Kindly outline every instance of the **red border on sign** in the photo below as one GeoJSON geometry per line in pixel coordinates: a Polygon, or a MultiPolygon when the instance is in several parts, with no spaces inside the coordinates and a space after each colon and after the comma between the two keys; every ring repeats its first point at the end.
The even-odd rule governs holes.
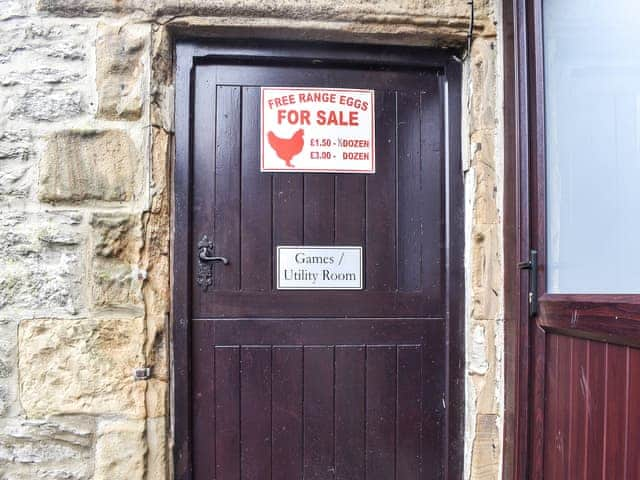
{"type": "Polygon", "coordinates": [[[311,87],[261,87],[260,94],[260,138],[261,148],[260,171],[266,173],[276,173],[280,172],[291,173],[348,173],[375,174],[376,157],[375,154],[376,149],[375,124],[375,91],[368,89],[355,89],[333,88],[311,87]],[[285,169],[272,168],[265,171],[264,162],[265,153],[264,138],[264,90],[301,90],[324,91],[328,90],[346,92],[366,92],[371,94],[371,128],[372,142],[370,170],[358,170],[316,169],[293,169],[289,168],[285,169]]]}

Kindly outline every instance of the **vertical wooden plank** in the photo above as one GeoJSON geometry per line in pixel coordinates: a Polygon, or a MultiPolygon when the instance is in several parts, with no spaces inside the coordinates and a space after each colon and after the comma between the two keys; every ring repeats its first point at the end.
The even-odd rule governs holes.
{"type": "Polygon", "coordinates": [[[397,93],[397,199],[398,203],[397,212],[398,243],[397,247],[398,291],[419,291],[422,286],[422,235],[423,221],[422,170],[421,155],[420,96],[418,91],[403,91],[397,93]]]}
{"type": "Polygon", "coordinates": [[[240,217],[241,229],[240,237],[241,241],[240,259],[241,263],[240,286],[243,290],[252,291],[268,291],[271,287],[272,256],[271,245],[271,200],[272,196],[271,187],[271,174],[260,172],[260,140],[258,135],[260,118],[260,90],[256,87],[245,87],[242,91],[242,117],[241,164],[241,213],[240,217]]]}
{"type": "Polygon", "coordinates": [[[215,347],[215,408],[216,421],[215,436],[216,468],[216,478],[234,480],[240,480],[240,360],[239,347],[215,347]]]}
{"type": "Polygon", "coordinates": [[[640,350],[632,347],[629,351],[629,367],[627,373],[627,380],[629,385],[627,398],[628,408],[629,408],[627,426],[628,424],[627,441],[626,470],[627,478],[634,479],[640,478],[640,438],[640,350]]]}
{"type": "Polygon", "coordinates": [[[365,445],[365,348],[361,346],[336,346],[335,363],[335,466],[336,480],[364,480],[365,476],[365,445]]]}
{"type": "Polygon", "coordinates": [[[274,247],[278,245],[295,245],[302,244],[303,238],[303,176],[299,174],[273,174],[273,233],[274,247]]]}
{"type": "MultiPolygon", "coordinates": [[[[214,269],[214,288],[225,290],[238,290],[240,282],[240,190],[241,164],[240,160],[241,136],[241,104],[240,87],[232,86],[217,86],[216,137],[215,176],[214,253],[229,258],[229,265],[215,264],[214,269]]],[[[205,195],[205,199],[212,197],[210,193],[205,195]]],[[[196,171],[194,177],[198,176],[201,172],[196,171]]]]}
{"type": "Polygon", "coordinates": [[[430,338],[422,349],[421,377],[422,381],[421,389],[423,402],[422,406],[421,445],[421,478],[428,479],[445,479],[443,460],[445,453],[445,443],[447,439],[445,416],[447,408],[445,404],[447,387],[445,376],[442,369],[447,357],[446,353],[447,347],[444,341],[434,340],[446,338],[445,333],[447,326],[444,320],[438,323],[438,328],[430,338]]]}
{"type": "Polygon", "coordinates": [[[272,290],[277,284],[277,274],[275,264],[277,246],[286,245],[303,245],[304,219],[303,176],[299,174],[273,174],[272,179],[272,253],[273,261],[271,271],[272,290]]]}
{"type": "Polygon", "coordinates": [[[586,433],[585,429],[587,417],[587,399],[586,395],[587,375],[587,350],[588,340],[584,340],[576,338],[573,342],[573,348],[571,354],[571,375],[570,386],[571,390],[570,397],[571,410],[569,443],[571,452],[571,461],[569,465],[569,478],[584,478],[586,465],[586,433]]]}
{"type": "Polygon", "coordinates": [[[394,469],[396,443],[395,432],[396,416],[396,397],[397,365],[396,348],[389,346],[368,346],[366,358],[366,480],[394,480],[394,469]]]}
{"type": "Polygon", "coordinates": [[[303,402],[302,391],[303,386],[302,353],[302,347],[274,347],[273,352],[272,377],[272,442],[272,480],[287,480],[300,477],[302,473],[302,406],[303,402]]]}
{"type": "Polygon", "coordinates": [[[442,187],[444,183],[444,173],[443,169],[444,155],[442,128],[443,122],[440,98],[437,92],[437,81],[432,75],[425,79],[424,91],[421,91],[420,100],[421,129],[420,136],[421,142],[422,184],[424,200],[421,205],[423,221],[422,236],[422,288],[426,297],[435,300],[444,298],[443,281],[445,272],[443,260],[444,254],[444,226],[442,219],[444,208],[444,200],[442,187]]]}
{"type": "Polygon", "coordinates": [[[545,414],[544,418],[545,422],[544,429],[548,439],[544,445],[544,478],[558,478],[553,476],[558,474],[559,456],[556,440],[558,433],[558,386],[558,335],[552,334],[547,334],[547,355],[545,381],[545,414]]]}
{"type": "Polygon", "coordinates": [[[304,174],[304,241],[305,245],[329,245],[333,244],[335,227],[335,179],[333,175],[311,174],[304,174]]]}
{"type": "Polygon", "coordinates": [[[569,440],[569,424],[571,413],[573,407],[570,403],[570,398],[571,360],[574,339],[561,335],[557,335],[558,351],[558,362],[557,373],[558,371],[557,403],[556,407],[558,411],[557,419],[555,440],[556,444],[556,471],[559,478],[568,478],[568,469],[571,454],[569,440]]]}
{"type": "Polygon", "coordinates": [[[270,478],[271,472],[271,348],[267,346],[241,347],[241,448],[241,480],[262,480],[270,478]]]}
{"type": "Polygon", "coordinates": [[[366,284],[368,290],[385,291],[391,291],[396,289],[396,188],[395,182],[396,174],[396,137],[395,133],[396,115],[396,93],[392,91],[376,91],[375,96],[376,120],[376,173],[366,177],[366,284]]]}
{"type": "Polygon", "coordinates": [[[326,480],[334,477],[334,442],[333,421],[334,413],[333,409],[334,393],[334,352],[332,347],[305,346],[304,353],[303,422],[304,480],[326,480]]]}
{"type": "Polygon", "coordinates": [[[421,454],[420,449],[422,406],[421,389],[421,364],[422,352],[420,346],[399,346],[397,353],[397,363],[398,367],[397,376],[397,410],[396,433],[397,444],[396,453],[396,466],[395,479],[419,479],[421,454]]]}
{"type": "MultiPolygon", "coordinates": [[[[193,125],[199,125],[199,128],[192,128],[193,144],[193,171],[197,173],[191,175],[193,191],[191,196],[193,206],[192,217],[197,220],[190,225],[193,230],[191,250],[195,261],[197,256],[198,243],[204,234],[213,241],[215,214],[212,187],[215,175],[214,168],[216,128],[216,94],[215,75],[216,69],[196,67],[195,72],[195,85],[193,111],[193,125]]],[[[192,290],[196,296],[200,294],[200,290],[195,283],[197,276],[192,274],[192,290]]]]}
{"type": "Polygon", "coordinates": [[[604,463],[603,479],[627,478],[624,471],[625,463],[625,440],[627,424],[626,406],[627,390],[627,347],[610,344],[607,344],[607,378],[605,411],[606,419],[605,424],[604,463]]]}
{"type": "Polygon", "coordinates": [[[589,363],[587,378],[587,461],[587,480],[602,479],[603,463],[603,449],[604,435],[606,374],[607,370],[606,359],[606,344],[594,341],[589,341],[588,353],[589,363]]]}
{"type": "Polygon", "coordinates": [[[366,194],[365,190],[366,180],[366,176],[350,174],[351,175],[336,175],[335,200],[335,245],[353,245],[357,246],[364,245],[366,233],[366,194]]]}
{"type": "Polygon", "coordinates": [[[214,400],[215,384],[215,360],[212,322],[206,321],[193,321],[192,325],[193,341],[192,350],[192,395],[193,401],[192,408],[194,418],[199,420],[193,424],[193,457],[199,460],[192,465],[195,478],[215,478],[215,459],[216,455],[214,439],[210,432],[215,432],[215,404],[214,400]]]}

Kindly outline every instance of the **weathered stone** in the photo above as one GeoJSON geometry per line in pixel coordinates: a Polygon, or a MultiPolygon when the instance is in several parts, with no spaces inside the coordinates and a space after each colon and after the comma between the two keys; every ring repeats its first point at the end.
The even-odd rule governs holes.
{"type": "Polygon", "coordinates": [[[9,416],[16,413],[18,407],[16,403],[17,397],[17,323],[13,321],[5,319],[0,319],[0,417],[9,416]]]}
{"type": "Polygon", "coordinates": [[[117,261],[101,259],[94,259],[92,266],[93,272],[92,298],[94,307],[104,308],[128,309],[137,314],[144,313],[142,287],[146,273],[135,266],[117,261]]]}
{"type": "Polygon", "coordinates": [[[19,160],[26,163],[29,160],[32,153],[32,136],[29,130],[8,131],[8,130],[0,132],[0,160],[19,160]]]}
{"type": "Polygon", "coordinates": [[[471,66],[470,73],[471,89],[471,99],[469,116],[470,132],[481,131],[495,133],[498,121],[496,103],[496,43],[495,39],[488,39],[480,38],[473,42],[470,58],[471,66]]]}
{"type": "Polygon", "coordinates": [[[155,377],[147,381],[146,400],[146,404],[147,418],[156,418],[163,417],[167,411],[168,389],[168,385],[166,381],[156,379],[155,377]]]}
{"type": "Polygon", "coordinates": [[[475,480],[495,480],[500,469],[501,451],[501,435],[498,426],[498,422],[501,421],[497,415],[490,415],[478,414],[476,421],[476,434],[473,445],[472,461],[471,478],[475,480]]]}
{"type": "Polygon", "coordinates": [[[90,480],[92,468],[91,450],[93,442],[94,428],[92,419],[74,418],[59,418],[44,420],[34,420],[14,419],[0,421],[0,478],[21,480],[31,479],[90,480]]]}
{"type": "Polygon", "coordinates": [[[126,201],[132,199],[140,177],[139,173],[141,165],[139,153],[128,135],[123,131],[116,130],[98,131],[89,130],[83,131],[70,130],[56,133],[48,138],[45,154],[40,164],[39,189],[39,198],[44,201],[54,202],[59,201],[79,201],[92,199],[110,201],[126,201]]]}
{"type": "Polygon", "coordinates": [[[82,95],[79,91],[72,91],[50,87],[38,87],[34,88],[28,88],[20,92],[13,93],[8,103],[10,112],[9,119],[24,118],[32,120],[48,121],[52,121],[72,118],[79,115],[85,111],[86,107],[82,95]]]}
{"type": "Polygon", "coordinates": [[[79,248],[81,241],[79,229],[81,218],[77,213],[60,211],[53,213],[12,213],[0,215],[0,270],[3,274],[0,278],[0,311],[4,313],[24,309],[32,315],[38,312],[45,314],[59,313],[76,314],[80,306],[80,288],[82,269],[79,248]]]}
{"type": "Polygon", "coordinates": [[[501,247],[499,240],[499,232],[500,226],[494,225],[477,225],[473,227],[471,252],[471,281],[472,285],[471,314],[472,318],[480,320],[501,318],[502,313],[502,300],[503,302],[501,247]]]}
{"type": "Polygon", "coordinates": [[[124,262],[134,263],[138,261],[140,256],[140,251],[143,247],[141,228],[139,217],[131,215],[116,214],[110,213],[95,213],[91,220],[93,244],[95,255],[101,257],[118,259],[124,262]]]}
{"type": "Polygon", "coordinates": [[[20,85],[49,84],[74,83],[81,80],[85,77],[82,73],[46,67],[41,68],[29,69],[25,71],[17,71],[11,72],[0,79],[0,86],[6,87],[20,85]]]}
{"type": "Polygon", "coordinates": [[[31,159],[32,153],[32,140],[30,132],[25,130],[9,131],[0,132],[0,197],[6,196],[25,197],[29,194],[32,181],[31,177],[32,165],[31,159]]]}
{"type": "Polygon", "coordinates": [[[170,212],[167,184],[168,163],[171,142],[170,135],[161,129],[154,128],[153,133],[151,204],[150,212],[144,214],[145,236],[145,247],[142,253],[141,266],[147,271],[147,278],[144,285],[144,293],[146,309],[148,314],[157,317],[163,316],[168,310],[169,286],[165,279],[169,277],[169,248],[170,228],[169,224],[170,212]]]}
{"type": "Polygon", "coordinates": [[[117,479],[136,480],[143,480],[145,476],[145,459],[147,448],[145,438],[146,424],[145,420],[116,420],[114,421],[104,421],[99,424],[97,435],[94,480],[113,480],[117,479]]]}
{"type": "Polygon", "coordinates": [[[497,174],[494,161],[494,133],[488,134],[474,134],[472,137],[472,148],[474,149],[473,162],[473,167],[475,175],[475,191],[473,209],[473,219],[475,224],[495,224],[499,222],[499,214],[497,174]]]}
{"type": "Polygon", "coordinates": [[[2,34],[2,40],[0,44],[0,64],[6,63],[13,60],[18,56],[27,56],[27,60],[32,60],[31,65],[38,65],[37,61],[43,62],[60,61],[74,62],[85,60],[86,54],[87,36],[89,32],[86,26],[73,22],[52,22],[34,18],[12,22],[6,22],[0,27],[2,34]]]}
{"type": "Polygon", "coordinates": [[[143,355],[144,329],[142,319],[59,320],[55,319],[32,319],[21,322],[19,330],[19,357],[21,401],[26,414],[33,417],[58,414],[117,414],[141,419],[145,413],[145,382],[134,382],[132,375],[133,369],[144,364],[143,355]]]}
{"type": "Polygon", "coordinates": [[[147,465],[146,480],[153,480],[165,478],[168,463],[167,452],[168,447],[167,442],[169,435],[167,427],[167,422],[165,417],[158,418],[152,418],[147,420],[146,429],[146,438],[148,450],[147,457],[147,465]]]}
{"type": "Polygon", "coordinates": [[[243,1],[239,0],[149,0],[142,2],[138,0],[122,0],[115,2],[108,0],[38,0],[37,5],[39,9],[66,15],[101,14],[105,12],[115,12],[124,13],[142,10],[151,15],[229,16],[287,18],[291,20],[302,19],[323,19],[335,21],[353,20],[388,23],[420,22],[425,17],[446,19],[450,23],[468,19],[470,10],[465,0],[446,0],[418,2],[400,2],[392,0],[381,0],[374,2],[363,0],[355,0],[348,2],[328,2],[321,0],[310,0],[303,2],[292,0],[243,1]]]}
{"type": "Polygon", "coordinates": [[[94,306],[98,307],[121,308],[134,308],[139,314],[143,312],[143,301],[142,286],[147,274],[137,266],[140,258],[140,252],[143,245],[140,221],[136,216],[106,213],[96,213],[91,219],[93,246],[95,257],[92,264],[93,276],[92,298],[94,306]]]}
{"type": "Polygon", "coordinates": [[[130,26],[120,26],[100,25],[98,29],[98,37],[96,43],[96,80],[98,95],[98,116],[109,119],[125,119],[129,120],[138,119],[142,112],[142,92],[143,68],[142,57],[149,29],[130,26]]]}

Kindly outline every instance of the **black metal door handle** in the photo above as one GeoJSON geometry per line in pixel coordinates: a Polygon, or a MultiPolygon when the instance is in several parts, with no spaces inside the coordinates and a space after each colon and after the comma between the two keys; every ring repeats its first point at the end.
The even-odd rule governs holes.
{"type": "Polygon", "coordinates": [[[225,265],[229,264],[229,260],[225,257],[217,256],[209,256],[207,253],[208,248],[204,247],[200,249],[199,253],[199,257],[200,261],[207,262],[221,262],[225,265]]]}
{"type": "Polygon", "coordinates": [[[213,244],[205,234],[198,243],[198,269],[196,281],[203,291],[207,291],[209,287],[213,285],[213,263],[220,262],[224,265],[228,265],[229,261],[226,257],[209,255],[213,250],[213,244]]]}

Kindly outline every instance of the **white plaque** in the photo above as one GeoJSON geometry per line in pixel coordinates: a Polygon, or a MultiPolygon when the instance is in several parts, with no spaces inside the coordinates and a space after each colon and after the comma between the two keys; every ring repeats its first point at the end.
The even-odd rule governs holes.
{"type": "Polygon", "coordinates": [[[362,279],[362,247],[358,246],[277,246],[277,289],[282,290],[359,290],[363,288],[362,279]]]}
{"type": "Polygon", "coordinates": [[[317,172],[340,173],[375,173],[375,111],[373,90],[305,88],[284,88],[262,87],[261,92],[261,172],[317,172]]]}

